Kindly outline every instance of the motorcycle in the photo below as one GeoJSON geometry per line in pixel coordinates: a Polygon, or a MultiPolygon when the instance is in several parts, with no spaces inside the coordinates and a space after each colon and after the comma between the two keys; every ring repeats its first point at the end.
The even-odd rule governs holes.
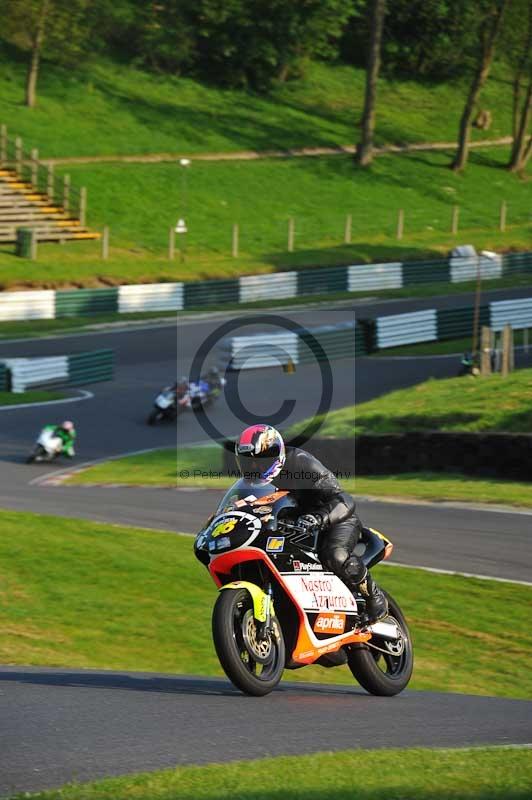
{"type": "Polygon", "coordinates": [[[458,377],[466,376],[467,375],[478,376],[480,372],[477,361],[473,356],[468,353],[466,353],[462,356],[460,364],[460,368],[458,372],[458,377]]]}
{"type": "Polygon", "coordinates": [[[27,459],[27,463],[40,462],[51,462],[61,454],[63,450],[63,442],[61,438],[54,434],[55,426],[51,425],[44,427],[40,433],[37,439],[33,450],[27,459]]]}
{"type": "Polygon", "coordinates": [[[168,386],[162,389],[156,397],[154,401],[154,406],[147,418],[147,425],[153,425],[158,421],[165,419],[171,420],[175,420],[184,408],[182,401],[184,396],[179,396],[173,387],[168,386]]]}
{"type": "MultiPolygon", "coordinates": [[[[206,526],[196,537],[194,547],[196,556],[208,569],[220,592],[213,609],[212,626],[214,644],[221,666],[232,683],[247,695],[264,696],[277,686],[285,669],[296,669],[314,663],[327,667],[347,665],[358,682],[372,695],[393,696],[407,687],[413,668],[413,650],[407,623],[396,601],[388,593],[389,615],[382,620],[369,625],[364,595],[354,595],[337,576],[323,567],[317,553],[318,530],[311,531],[296,524],[299,513],[296,500],[286,491],[280,491],[271,485],[256,485],[242,478],[228,491],[206,526]]],[[[362,539],[355,551],[369,568],[390,555],[394,545],[375,529],[364,528],[362,539]]]]}

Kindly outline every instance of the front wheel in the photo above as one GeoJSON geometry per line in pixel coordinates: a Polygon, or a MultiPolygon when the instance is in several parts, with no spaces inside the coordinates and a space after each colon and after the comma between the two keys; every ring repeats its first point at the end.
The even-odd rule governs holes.
{"type": "Polygon", "coordinates": [[[147,418],[147,421],[146,419],[148,425],[154,425],[159,419],[162,415],[158,408],[154,408],[150,413],[147,418]]]}
{"type": "Polygon", "coordinates": [[[398,605],[390,595],[385,592],[389,606],[389,614],[386,619],[396,623],[401,632],[400,640],[390,640],[374,635],[368,643],[361,646],[349,647],[348,652],[348,662],[351,672],[359,683],[371,694],[381,696],[392,696],[399,693],[408,685],[413,669],[413,650],[409,630],[405,619],[398,605]]]}
{"type": "Polygon", "coordinates": [[[262,696],[271,692],[280,681],[285,666],[285,647],[282,633],[276,619],[272,619],[272,630],[268,631],[264,639],[258,641],[256,622],[253,615],[253,601],[247,589],[233,590],[222,590],[213,609],[212,629],[215,648],[222,667],[227,676],[235,686],[247,694],[255,696],[262,696]]]}

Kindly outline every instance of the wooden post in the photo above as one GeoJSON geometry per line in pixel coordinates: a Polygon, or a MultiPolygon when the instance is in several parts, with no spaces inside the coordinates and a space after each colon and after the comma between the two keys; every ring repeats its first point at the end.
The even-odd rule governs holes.
{"type": "Polygon", "coordinates": [[[239,227],[238,223],[234,223],[232,230],[232,257],[237,259],[239,252],[239,227]]]}
{"type": "Polygon", "coordinates": [[[47,168],[47,195],[50,202],[53,202],[54,198],[54,168],[52,164],[49,164],[47,168]]]}
{"type": "Polygon", "coordinates": [[[35,148],[31,150],[31,183],[33,189],[37,189],[38,177],[38,163],[39,153],[38,149],[35,148]]]}
{"type": "Polygon", "coordinates": [[[403,238],[404,228],[404,209],[399,209],[398,215],[397,226],[397,239],[400,240],[403,238]]]}
{"type": "Polygon", "coordinates": [[[481,289],[480,255],[477,255],[476,276],[477,277],[476,284],[473,325],[472,338],[472,355],[474,359],[478,354],[478,341],[479,331],[480,311],[481,289]]]}
{"type": "Polygon", "coordinates": [[[81,226],[85,226],[86,222],[87,193],[86,187],[81,187],[80,191],[80,195],[79,216],[81,226]]]}
{"type": "Polygon", "coordinates": [[[102,241],[101,239],[102,245],[102,251],[101,255],[103,260],[107,260],[109,256],[109,226],[104,226],[103,230],[102,241]]]}
{"type": "Polygon", "coordinates": [[[169,229],[168,252],[168,256],[170,260],[174,260],[175,250],[175,230],[173,226],[169,229]]]}
{"type": "Polygon", "coordinates": [[[507,210],[507,204],[504,199],[501,203],[500,209],[499,228],[501,232],[505,231],[506,224],[507,210]]]}
{"type": "Polygon", "coordinates": [[[63,179],[63,208],[65,212],[68,212],[70,207],[70,194],[71,182],[70,175],[65,175],[63,179]]]}
{"type": "Polygon", "coordinates": [[[32,229],[31,233],[30,252],[30,260],[37,260],[37,234],[35,229],[32,229]]]}
{"type": "Polygon", "coordinates": [[[352,233],[352,215],[348,214],[345,221],[344,238],[344,243],[349,244],[351,243],[352,233]]]}
{"type": "Polygon", "coordinates": [[[459,206],[455,205],[453,207],[452,214],[451,233],[456,235],[458,231],[459,211],[459,206]]]}
{"type": "Polygon", "coordinates": [[[288,224],[288,252],[294,252],[294,245],[295,227],[294,218],[290,217],[288,224]]]}
{"type": "Polygon", "coordinates": [[[481,370],[481,375],[486,376],[491,374],[491,362],[493,338],[491,329],[487,326],[482,326],[481,333],[481,362],[480,366],[481,370]]]}
{"type": "Polygon", "coordinates": [[[506,377],[512,369],[513,365],[513,342],[512,329],[510,325],[505,325],[502,334],[503,343],[502,348],[503,349],[502,356],[502,367],[501,372],[503,377],[506,377]]]}
{"type": "Polygon", "coordinates": [[[0,165],[3,165],[7,160],[7,126],[3,123],[0,127],[0,165]]]}
{"type": "Polygon", "coordinates": [[[16,174],[20,175],[21,171],[22,161],[22,139],[17,136],[15,140],[15,166],[16,174]]]}

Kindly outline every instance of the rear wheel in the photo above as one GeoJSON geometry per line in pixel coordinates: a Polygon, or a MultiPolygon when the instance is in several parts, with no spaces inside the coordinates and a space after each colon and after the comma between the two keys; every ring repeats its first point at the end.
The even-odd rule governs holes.
{"type": "Polygon", "coordinates": [[[257,637],[257,627],[253,614],[253,601],[247,589],[229,590],[221,591],[213,610],[212,629],[215,648],[222,667],[227,676],[235,686],[247,694],[261,697],[271,692],[280,681],[285,666],[285,649],[283,637],[277,620],[273,617],[271,628],[264,639],[259,641],[257,637]]]}
{"type": "Polygon", "coordinates": [[[147,424],[150,425],[154,425],[162,415],[160,411],[156,408],[154,408],[150,413],[147,418],[147,424]]]}
{"type": "Polygon", "coordinates": [[[389,614],[385,621],[392,621],[396,623],[401,633],[399,640],[391,640],[374,635],[368,644],[353,646],[348,649],[348,663],[352,673],[358,682],[371,694],[382,696],[392,696],[399,693],[408,685],[413,669],[413,651],[410,635],[406,621],[398,605],[391,596],[385,593],[389,603],[389,614]]]}

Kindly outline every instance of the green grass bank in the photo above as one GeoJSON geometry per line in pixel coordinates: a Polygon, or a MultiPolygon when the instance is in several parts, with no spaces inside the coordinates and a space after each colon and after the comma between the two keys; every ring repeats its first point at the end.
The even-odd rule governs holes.
{"type": "Polygon", "coordinates": [[[39,800],[184,800],[317,800],[322,797],[331,800],[424,800],[523,800],[529,797],[532,786],[532,754],[529,748],[500,748],[494,747],[456,750],[396,749],[326,753],[209,765],[204,767],[188,767],[103,780],[87,784],[69,786],[64,789],[23,796],[39,800]]]}
{"type": "MultiPolygon", "coordinates": [[[[161,450],[111,461],[86,469],[69,477],[65,483],[82,485],[101,484],[119,484],[137,486],[156,486],[167,487],[182,486],[227,489],[234,479],[216,474],[221,468],[221,450],[216,446],[208,447],[161,450]]],[[[529,483],[468,477],[458,474],[419,472],[393,476],[359,476],[341,481],[345,489],[355,495],[388,498],[416,499],[426,501],[451,501],[532,507],[532,491],[529,483]]]]}
{"type": "MultiPolygon", "coordinates": [[[[211,639],[210,618],[217,591],[206,570],[192,555],[192,537],[18,512],[0,513],[0,663],[215,675],[221,674],[211,639]]],[[[417,662],[411,688],[528,698],[532,692],[532,675],[522,668],[532,645],[529,616],[532,588],[510,584],[431,574],[418,570],[389,566],[375,569],[379,582],[397,597],[411,626],[417,662]],[[512,636],[504,641],[504,660],[500,656],[500,635],[507,630],[508,619],[512,619],[512,636]],[[468,619],[464,619],[462,596],[468,597],[468,619]]],[[[346,668],[311,667],[286,673],[287,679],[351,684],[353,680],[346,668]]]]}

